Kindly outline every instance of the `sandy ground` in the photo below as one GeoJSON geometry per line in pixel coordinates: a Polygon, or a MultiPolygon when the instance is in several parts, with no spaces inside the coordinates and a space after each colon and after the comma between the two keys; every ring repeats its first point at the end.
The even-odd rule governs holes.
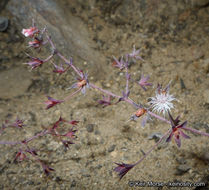
{"type": "MultiPolygon", "coordinates": [[[[19,163],[13,161],[18,148],[1,145],[0,154],[0,189],[7,189],[133,189],[128,185],[128,181],[176,182],[174,181],[209,182],[209,143],[208,138],[188,133],[192,138],[188,140],[183,140],[183,145],[179,150],[174,143],[168,144],[164,142],[152,152],[146,160],[132,170],[120,181],[113,170],[115,166],[114,162],[133,163],[142,157],[142,151],[146,152],[151,146],[155,144],[155,140],[147,140],[152,133],[165,133],[169,126],[154,119],[148,123],[144,129],[141,128],[140,119],[135,122],[126,122],[135,110],[132,106],[125,103],[102,108],[96,103],[101,97],[100,93],[90,89],[84,97],[81,93],[72,99],[49,110],[45,110],[45,106],[43,103],[46,99],[46,94],[58,99],[62,99],[71,92],[65,89],[75,82],[71,70],[61,76],[52,73],[51,65],[46,65],[31,72],[24,63],[28,61],[24,53],[26,42],[12,16],[6,12],[1,12],[2,15],[9,17],[10,25],[6,32],[0,32],[0,118],[1,124],[6,120],[14,121],[17,116],[24,120],[27,126],[23,130],[13,129],[8,129],[1,136],[1,140],[8,140],[13,141],[25,139],[53,124],[61,116],[69,120],[74,119],[79,120],[77,139],[67,152],[62,144],[48,136],[36,140],[29,144],[40,150],[37,154],[57,171],[46,177],[41,168],[36,162],[29,160],[19,163]]],[[[92,17],[92,24],[87,22],[86,11],[77,6],[72,12],[86,23],[86,28],[91,32],[91,37],[97,46],[95,50],[107,57],[106,63],[98,60],[98,64],[106,64],[105,76],[90,76],[95,67],[90,67],[87,62],[81,62],[75,63],[90,73],[89,80],[99,86],[120,95],[125,86],[125,74],[112,67],[112,54],[116,57],[132,51],[133,44],[140,48],[142,57],[147,61],[143,62],[139,61],[131,65],[130,70],[134,80],[138,80],[141,74],[150,75],[150,81],[155,85],[146,92],[135,84],[131,84],[131,98],[138,102],[147,103],[148,97],[154,96],[157,83],[165,85],[172,80],[170,93],[174,95],[179,101],[174,103],[175,109],[171,112],[176,116],[180,114],[182,121],[188,120],[188,126],[202,131],[209,132],[209,53],[209,42],[208,8],[197,10],[195,14],[186,12],[178,19],[183,19],[183,24],[171,32],[164,31],[162,25],[155,29],[135,29],[129,25],[118,25],[110,20],[103,18],[103,12],[98,16],[92,17]]],[[[165,187],[157,189],[179,189],[181,188],[165,187]]],[[[153,189],[147,187],[143,188],[137,187],[137,189],[153,189]]],[[[184,189],[196,189],[186,187],[184,189]]]]}

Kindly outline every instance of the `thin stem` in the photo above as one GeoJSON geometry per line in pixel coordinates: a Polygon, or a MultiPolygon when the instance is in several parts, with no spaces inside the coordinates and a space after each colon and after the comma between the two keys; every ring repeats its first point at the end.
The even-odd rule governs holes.
{"type": "Polygon", "coordinates": [[[48,62],[54,55],[55,54],[51,54],[49,57],[42,61],[44,62],[48,62]]]}
{"type": "Polygon", "coordinates": [[[149,151],[145,153],[143,157],[134,164],[135,165],[139,164],[141,162],[155,149],[162,141],[170,132],[172,130],[169,129],[159,140],[155,145],[153,145],[149,151]]]}
{"type": "Polygon", "coordinates": [[[148,111],[147,113],[152,116],[156,118],[169,124],[171,124],[169,123],[171,122],[166,119],[158,115],[153,113],[154,112],[148,111]]]}
{"type": "Polygon", "coordinates": [[[72,60],[70,60],[66,59],[60,52],[59,53],[55,46],[53,42],[47,33],[46,36],[48,40],[49,41],[51,46],[52,46],[52,48],[59,57],[63,60],[71,67],[72,67],[73,70],[82,78],[83,78],[83,76],[81,72],[79,72],[79,70],[72,64],[72,60]]]}
{"type": "Polygon", "coordinates": [[[64,102],[65,101],[69,99],[79,92],[82,88],[80,88],[68,96],[64,98],[64,102]]]}
{"type": "Polygon", "coordinates": [[[184,127],[182,127],[182,129],[190,131],[197,134],[209,137],[209,133],[202,132],[198,130],[190,128],[184,127]]]}
{"type": "Polygon", "coordinates": [[[0,141],[0,144],[11,145],[26,144],[31,141],[41,136],[43,136],[49,133],[49,131],[47,130],[43,130],[45,131],[42,131],[34,136],[27,139],[23,141],[14,142],[10,141],[0,141]]]}
{"type": "Polygon", "coordinates": [[[101,89],[103,88],[98,87],[95,85],[91,83],[89,83],[89,86],[98,90],[104,93],[113,97],[120,98],[122,97],[120,96],[119,96],[107,90],[101,89]]]}

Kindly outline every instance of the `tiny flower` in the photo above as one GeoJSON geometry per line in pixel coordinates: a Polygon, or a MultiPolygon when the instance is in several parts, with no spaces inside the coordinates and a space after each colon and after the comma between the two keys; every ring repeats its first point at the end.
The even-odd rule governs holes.
{"type": "Polygon", "coordinates": [[[47,106],[46,109],[48,109],[56,105],[57,104],[64,102],[63,100],[58,100],[51,98],[53,97],[47,96],[48,100],[44,102],[47,106]]]}
{"type": "Polygon", "coordinates": [[[25,150],[27,152],[33,155],[38,155],[37,152],[37,150],[32,148],[31,149],[29,148],[25,150]]]}
{"type": "Polygon", "coordinates": [[[135,48],[135,44],[133,47],[133,51],[129,54],[128,55],[128,56],[137,60],[144,60],[140,57],[142,56],[137,55],[140,53],[140,49],[136,50],[135,48]]]}
{"type": "Polygon", "coordinates": [[[107,97],[103,95],[103,99],[98,101],[99,104],[103,105],[103,108],[107,106],[111,105],[111,96],[107,96],[107,97]]]}
{"type": "Polygon", "coordinates": [[[45,174],[48,176],[50,173],[51,172],[56,171],[54,169],[48,166],[43,163],[41,163],[43,169],[45,174]]]}
{"type": "Polygon", "coordinates": [[[138,81],[138,83],[142,88],[142,89],[146,91],[147,90],[145,86],[152,86],[152,83],[148,83],[147,81],[149,80],[149,76],[145,77],[144,76],[142,73],[140,81],[138,81]]]}
{"type": "Polygon", "coordinates": [[[44,61],[38,58],[32,57],[28,55],[31,59],[31,61],[27,63],[24,64],[26,64],[30,66],[31,66],[31,70],[35,69],[37,67],[41,66],[44,62],[44,61]]]}
{"type": "Polygon", "coordinates": [[[125,176],[127,172],[135,166],[135,164],[130,164],[120,163],[122,164],[118,163],[114,163],[118,165],[114,170],[116,172],[117,172],[121,180],[124,176],[124,174],[125,176]]]}
{"type": "Polygon", "coordinates": [[[20,150],[16,155],[14,160],[16,161],[20,161],[20,162],[26,159],[28,157],[25,155],[26,154],[22,152],[24,151],[20,150]]]}
{"type": "Polygon", "coordinates": [[[59,66],[53,63],[53,64],[55,68],[53,71],[53,72],[57,73],[62,74],[67,71],[67,68],[68,70],[70,66],[68,66],[65,70],[62,64],[60,65],[62,66],[59,66]]]}
{"type": "Polygon", "coordinates": [[[42,39],[38,39],[36,36],[33,40],[34,41],[30,41],[28,42],[29,46],[30,47],[39,48],[43,42],[43,40],[42,39]]]}
{"type": "Polygon", "coordinates": [[[72,139],[74,139],[78,137],[74,134],[78,131],[76,130],[77,129],[71,128],[67,133],[62,136],[68,137],[72,139]]]}
{"type": "Polygon", "coordinates": [[[159,113],[163,112],[163,115],[169,111],[170,111],[171,108],[173,108],[173,104],[172,101],[177,99],[172,96],[174,95],[170,95],[169,92],[170,85],[168,84],[165,89],[164,88],[163,90],[161,85],[158,85],[156,92],[156,96],[155,97],[151,97],[151,101],[149,101],[149,105],[150,104],[152,109],[154,110],[152,111],[157,111],[159,113]]]}
{"type": "Polygon", "coordinates": [[[80,122],[76,120],[72,120],[72,121],[67,122],[72,125],[76,125],[80,122]]]}
{"type": "Polygon", "coordinates": [[[33,37],[34,35],[39,33],[39,30],[35,27],[31,27],[28,29],[24,29],[22,30],[22,34],[26,37],[33,37]]]}
{"type": "Polygon", "coordinates": [[[89,85],[88,76],[86,72],[84,75],[82,71],[79,71],[82,73],[82,77],[81,78],[77,78],[78,82],[73,84],[70,88],[67,89],[76,88],[81,88],[81,91],[84,95],[86,91],[86,87],[87,88],[91,87],[89,85]]]}
{"type": "Polygon", "coordinates": [[[11,124],[11,126],[19,128],[21,128],[26,125],[23,124],[24,121],[17,118],[13,124],[11,124]]]}
{"type": "Polygon", "coordinates": [[[123,70],[125,68],[126,64],[122,56],[120,59],[120,61],[118,60],[113,56],[114,62],[113,61],[113,66],[119,68],[121,70],[123,70]]]}
{"type": "Polygon", "coordinates": [[[65,147],[65,148],[69,148],[69,145],[74,144],[72,141],[64,140],[62,140],[62,142],[65,147]]]}
{"type": "Polygon", "coordinates": [[[186,121],[179,125],[180,119],[179,121],[179,116],[174,120],[170,113],[171,112],[168,112],[170,121],[171,122],[172,130],[169,136],[166,140],[166,142],[170,142],[173,136],[174,136],[175,141],[178,147],[180,148],[181,144],[181,141],[180,136],[182,136],[184,138],[189,139],[190,137],[183,132],[182,129],[186,126],[187,122],[188,121],[186,121]]]}

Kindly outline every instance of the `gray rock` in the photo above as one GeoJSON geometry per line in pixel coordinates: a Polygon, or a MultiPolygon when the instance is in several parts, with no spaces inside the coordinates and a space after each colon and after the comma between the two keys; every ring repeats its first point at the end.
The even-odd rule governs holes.
{"type": "Polygon", "coordinates": [[[175,174],[178,175],[182,175],[186,173],[188,171],[190,170],[188,169],[192,168],[186,164],[181,164],[183,165],[179,165],[177,168],[177,170],[175,174]]]}
{"type": "Polygon", "coordinates": [[[9,22],[8,18],[4,17],[0,17],[0,32],[2,32],[6,31],[7,27],[8,29],[9,22]]]}

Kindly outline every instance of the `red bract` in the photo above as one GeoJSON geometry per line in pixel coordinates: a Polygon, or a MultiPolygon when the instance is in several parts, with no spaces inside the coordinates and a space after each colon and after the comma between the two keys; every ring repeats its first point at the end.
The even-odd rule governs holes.
{"type": "Polygon", "coordinates": [[[39,30],[35,27],[31,27],[28,29],[24,29],[22,30],[22,34],[26,37],[33,37],[34,35],[39,33],[39,30]]]}
{"type": "Polygon", "coordinates": [[[39,48],[43,42],[43,40],[42,39],[38,39],[36,36],[33,41],[28,42],[29,46],[30,47],[39,48]]]}
{"type": "Polygon", "coordinates": [[[120,163],[122,164],[118,163],[114,163],[118,165],[114,170],[116,173],[117,171],[120,178],[121,180],[124,176],[124,174],[125,176],[127,172],[135,166],[135,164],[130,164],[120,163]]]}
{"type": "Polygon", "coordinates": [[[175,141],[178,147],[180,148],[181,144],[181,141],[180,136],[182,136],[184,138],[189,139],[190,137],[184,133],[181,129],[182,129],[186,126],[187,122],[188,121],[186,121],[179,125],[180,119],[179,121],[179,116],[174,120],[170,113],[171,112],[168,112],[172,128],[172,130],[169,136],[166,140],[166,142],[170,142],[173,136],[174,136],[175,141]]]}
{"type": "Polygon", "coordinates": [[[76,137],[75,132],[77,132],[77,130],[73,128],[71,128],[67,133],[62,136],[65,136],[73,139],[77,138],[77,135],[76,137]]]}
{"type": "Polygon", "coordinates": [[[68,149],[69,147],[69,145],[74,144],[72,141],[64,140],[62,140],[63,145],[68,149]]]}
{"type": "Polygon", "coordinates": [[[55,68],[53,71],[53,72],[57,73],[62,74],[68,70],[70,66],[69,66],[65,69],[64,70],[62,63],[61,66],[59,66],[53,63],[53,64],[55,68]]]}
{"type": "Polygon", "coordinates": [[[71,120],[73,121],[69,121],[68,123],[74,125],[76,125],[80,122],[76,120],[71,120]]]}
{"type": "Polygon", "coordinates": [[[26,159],[27,157],[25,154],[25,152],[24,154],[22,150],[21,150],[16,154],[15,159],[15,161],[22,161],[26,159]]]}
{"type": "Polygon", "coordinates": [[[49,96],[47,96],[48,100],[44,102],[47,106],[46,109],[48,109],[56,105],[57,104],[64,102],[64,100],[57,100],[49,96]]]}

